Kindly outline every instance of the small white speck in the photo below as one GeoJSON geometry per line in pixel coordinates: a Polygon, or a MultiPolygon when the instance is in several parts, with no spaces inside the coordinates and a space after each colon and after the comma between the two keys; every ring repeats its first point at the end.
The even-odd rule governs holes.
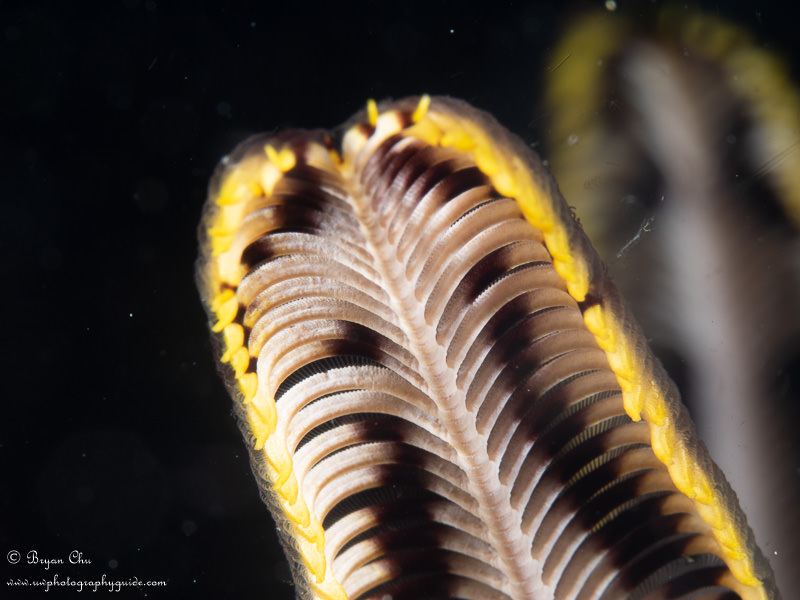
{"type": "Polygon", "coordinates": [[[567,145],[572,146],[578,143],[579,139],[579,135],[572,133],[567,139],[567,145]]]}
{"type": "Polygon", "coordinates": [[[450,28],[449,32],[452,34],[454,34],[454,28],[450,28]]]}
{"type": "Polygon", "coordinates": [[[606,0],[605,4],[605,8],[609,11],[615,11],[617,7],[617,5],[616,1],[612,0],[606,0]]]}

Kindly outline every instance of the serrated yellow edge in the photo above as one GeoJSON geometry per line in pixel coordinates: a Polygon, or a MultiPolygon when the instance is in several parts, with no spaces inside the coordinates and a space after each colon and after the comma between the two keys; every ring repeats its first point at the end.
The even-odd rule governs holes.
{"type": "MultiPolygon", "coordinates": [[[[209,200],[217,207],[205,225],[209,245],[206,251],[206,286],[210,293],[209,305],[215,318],[211,330],[220,334],[222,346],[219,361],[231,366],[240,393],[239,402],[254,438],[254,449],[265,457],[266,475],[275,499],[290,529],[287,533],[308,573],[307,581],[315,597],[324,600],[347,600],[347,595],[335,577],[325,557],[325,538],[322,524],[313,516],[301,494],[294,472],[292,457],[286,448],[285,439],[277,426],[277,408],[274,399],[259,393],[258,373],[247,372],[252,357],[245,343],[244,328],[236,321],[240,308],[234,289],[241,281],[243,273],[228,255],[240,223],[249,214],[248,205],[254,197],[269,196],[284,173],[292,169],[298,160],[290,148],[276,148],[268,143],[260,155],[249,155],[225,173],[217,195],[209,200]]],[[[331,162],[330,151],[321,147],[309,151],[312,160],[331,162]]]]}
{"type": "Polygon", "coordinates": [[[652,377],[640,352],[631,346],[631,340],[625,333],[626,326],[611,312],[600,304],[585,309],[584,317],[587,327],[594,335],[606,355],[623,391],[623,401],[626,412],[633,421],[645,420],[649,426],[652,447],[656,456],[666,467],[675,486],[685,495],[693,500],[701,517],[711,528],[724,553],[722,557],[739,583],[753,588],[752,598],[767,598],[761,582],[755,574],[753,553],[743,532],[738,530],[722,496],[718,493],[708,472],[694,459],[695,454],[680,431],[675,428],[674,409],[659,380],[652,377]]]}
{"type": "Polygon", "coordinates": [[[408,134],[418,136],[428,142],[470,153],[480,170],[489,177],[498,192],[508,197],[516,199],[526,219],[543,234],[544,240],[553,258],[555,269],[564,280],[571,295],[578,301],[583,301],[588,291],[589,281],[589,270],[585,258],[573,252],[568,242],[569,230],[564,225],[560,206],[554,201],[556,192],[554,183],[545,170],[533,171],[527,159],[509,148],[506,140],[501,141],[479,124],[448,111],[439,111],[432,105],[421,120],[408,129],[408,134]]]}

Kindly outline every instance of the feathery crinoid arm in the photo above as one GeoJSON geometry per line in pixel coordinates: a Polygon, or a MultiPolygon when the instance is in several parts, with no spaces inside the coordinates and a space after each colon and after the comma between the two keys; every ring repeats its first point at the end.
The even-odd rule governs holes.
{"type": "Polygon", "coordinates": [[[202,227],[198,280],[219,344],[219,353],[266,500],[281,528],[301,596],[330,599],[405,598],[680,598],[703,590],[705,598],[775,598],[771,575],[724,476],[711,461],[672,385],[655,359],[589,243],[536,156],[490,116],[458,100],[423,97],[374,105],[337,131],[288,132],[249,139],[224,161],[213,181],[202,227]]]}

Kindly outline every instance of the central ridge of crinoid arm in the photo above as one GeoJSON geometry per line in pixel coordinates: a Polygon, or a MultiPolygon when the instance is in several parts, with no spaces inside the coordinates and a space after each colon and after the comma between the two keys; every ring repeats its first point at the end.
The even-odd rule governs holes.
{"type": "MultiPolygon", "coordinates": [[[[426,318],[426,298],[419,298],[418,290],[425,287],[423,279],[440,275],[438,269],[428,268],[416,280],[408,277],[416,269],[401,254],[400,244],[405,228],[432,219],[442,200],[435,201],[436,187],[428,190],[424,184],[426,175],[418,175],[399,199],[403,173],[388,183],[396,162],[403,153],[421,155],[431,163],[431,170],[459,168],[453,176],[474,177],[475,163],[459,165],[454,152],[429,146],[418,139],[401,135],[403,123],[397,112],[377,116],[374,130],[369,138],[352,132],[345,139],[345,163],[356,165],[355,174],[348,181],[347,193],[385,288],[425,383],[425,391],[434,401],[438,419],[447,432],[447,442],[457,450],[460,465],[469,478],[469,491],[479,503],[480,513],[511,585],[510,591],[515,598],[536,598],[535,590],[545,591],[541,578],[541,566],[530,553],[531,537],[521,531],[521,513],[510,505],[510,488],[499,480],[499,463],[487,455],[488,436],[478,431],[476,424],[477,408],[467,408],[466,386],[459,386],[457,365],[448,364],[446,347],[437,338],[437,325],[426,318]],[[369,160],[376,153],[385,155],[381,161],[369,160]]],[[[470,223],[464,223],[462,232],[458,232],[458,223],[452,224],[436,252],[438,256],[447,256],[472,240],[473,228],[470,223]]],[[[465,213],[501,199],[487,188],[482,196],[475,194],[471,204],[462,209],[465,213]]],[[[494,244],[512,244],[518,241],[510,238],[494,244]]],[[[522,219],[516,214],[517,225],[523,225],[522,219]]],[[[491,216],[492,212],[485,208],[481,211],[491,216]]],[[[487,222],[480,225],[487,230],[487,222]]]]}

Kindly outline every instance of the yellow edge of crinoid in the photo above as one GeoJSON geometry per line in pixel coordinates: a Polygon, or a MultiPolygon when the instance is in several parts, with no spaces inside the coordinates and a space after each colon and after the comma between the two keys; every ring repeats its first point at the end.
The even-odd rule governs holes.
{"type": "MultiPolygon", "coordinates": [[[[276,148],[267,144],[261,153],[252,152],[224,171],[218,193],[210,199],[213,208],[206,220],[206,246],[204,250],[205,263],[201,276],[204,280],[206,299],[216,320],[211,329],[220,335],[222,347],[219,360],[232,368],[239,394],[235,401],[240,403],[240,413],[244,415],[255,440],[254,451],[263,453],[265,465],[264,474],[270,485],[274,503],[285,516],[279,520],[288,523],[288,538],[292,540],[298,556],[307,570],[307,582],[315,597],[327,600],[346,600],[347,595],[335,577],[325,557],[325,537],[322,525],[309,510],[296,480],[292,458],[286,447],[285,437],[278,427],[276,402],[265,392],[266,386],[260,386],[258,373],[247,372],[252,358],[246,344],[244,328],[236,320],[242,309],[234,292],[245,274],[240,263],[240,249],[235,244],[235,236],[240,224],[249,213],[250,203],[268,198],[280,178],[296,164],[296,156],[287,148],[276,148]]],[[[309,156],[330,162],[328,150],[320,146],[309,149],[309,156]]]]}
{"type": "Polygon", "coordinates": [[[431,104],[424,114],[408,132],[421,137],[430,143],[435,139],[440,146],[452,147],[471,154],[480,170],[489,177],[496,190],[502,195],[516,199],[526,219],[543,234],[544,240],[553,259],[555,269],[564,280],[571,295],[579,301],[583,301],[588,291],[589,271],[584,257],[571,251],[569,241],[570,229],[564,225],[566,207],[553,201],[557,196],[556,185],[540,164],[534,171],[529,158],[521,155],[512,148],[516,144],[503,129],[495,125],[492,130],[468,116],[459,115],[457,111],[437,108],[436,104],[431,104]]]}
{"type": "MultiPolygon", "coordinates": [[[[652,446],[657,457],[666,467],[676,487],[695,502],[700,515],[711,527],[734,577],[743,585],[747,598],[766,599],[766,592],[755,572],[755,556],[734,514],[736,504],[715,485],[711,467],[702,460],[694,434],[687,440],[687,431],[677,429],[677,416],[683,408],[676,393],[672,393],[664,376],[655,372],[652,358],[630,312],[621,313],[614,302],[602,298],[584,311],[585,322],[605,353],[622,389],[625,410],[634,421],[645,419],[649,426],[652,446]]],[[[516,199],[526,219],[542,233],[556,270],[565,281],[569,293],[578,302],[584,302],[594,277],[606,277],[598,274],[599,259],[586,256],[575,230],[579,227],[569,213],[553,181],[541,165],[520,154],[502,131],[446,108],[439,110],[435,102],[407,132],[443,146],[451,146],[471,153],[481,171],[488,176],[499,193],[516,199]]]]}
{"type": "Polygon", "coordinates": [[[745,531],[737,524],[743,521],[737,517],[736,503],[715,483],[713,473],[698,448],[698,442],[677,426],[681,407],[676,393],[671,393],[662,374],[654,371],[653,358],[648,356],[629,333],[631,327],[620,319],[619,315],[602,304],[588,307],[584,313],[585,323],[604,351],[623,391],[623,401],[627,413],[635,422],[643,418],[648,423],[653,451],[657,457],[666,467],[675,486],[684,494],[693,500],[701,517],[711,528],[724,554],[723,558],[736,579],[749,588],[739,593],[746,593],[746,598],[767,599],[762,582],[756,575],[754,550],[749,546],[745,531]]]}

